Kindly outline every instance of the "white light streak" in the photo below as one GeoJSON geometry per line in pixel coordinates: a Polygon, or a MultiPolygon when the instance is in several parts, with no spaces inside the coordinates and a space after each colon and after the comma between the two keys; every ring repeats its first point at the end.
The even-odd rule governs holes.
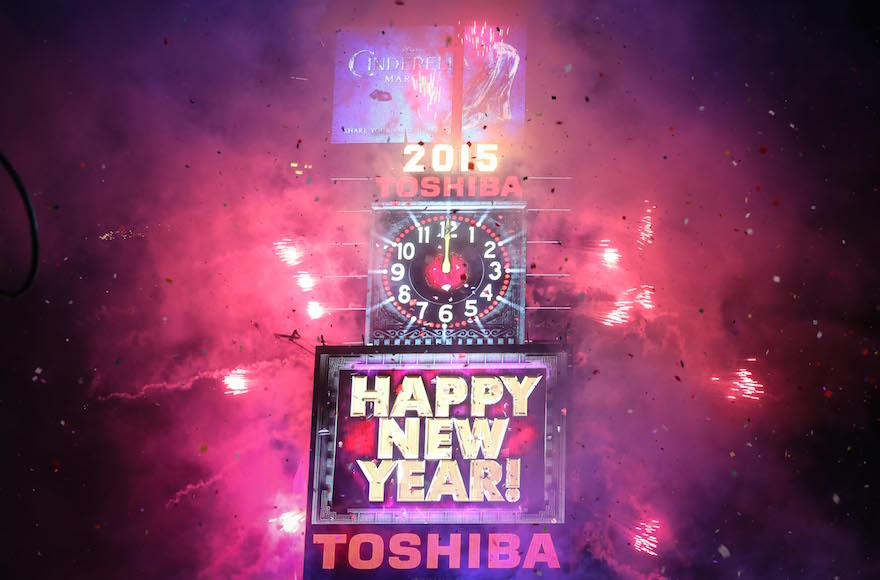
{"type": "Polygon", "coordinates": [[[231,395],[238,395],[246,393],[249,391],[248,386],[250,382],[246,375],[247,371],[243,369],[233,369],[223,380],[223,382],[227,388],[224,394],[231,395]]]}
{"type": "Polygon", "coordinates": [[[293,245],[291,239],[286,238],[274,243],[276,255],[287,264],[291,266],[297,265],[302,261],[303,253],[293,245]]]}
{"type": "Polygon", "coordinates": [[[307,292],[313,289],[316,283],[314,279],[311,275],[306,272],[301,272],[298,277],[297,283],[302,290],[307,292]]]}
{"type": "Polygon", "coordinates": [[[279,517],[270,519],[268,523],[275,523],[281,531],[293,535],[304,529],[305,519],[305,513],[301,511],[295,510],[282,513],[279,517]]]}
{"type": "Polygon", "coordinates": [[[658,541],[657,534],[660,528],[660,522],[655,519],[645,522],[641,522],[636,528],[633,540],[633,546],[635,550],[639,551],[652,556],[657,556],[658,541]]]}
{"type": "Polygon", "coordinates": [[[311,319],[317,319],[322,317],[326,312],[323,306],[317,302],[313,301],[309,301],[307,308],[307,312],[311,319]]]}

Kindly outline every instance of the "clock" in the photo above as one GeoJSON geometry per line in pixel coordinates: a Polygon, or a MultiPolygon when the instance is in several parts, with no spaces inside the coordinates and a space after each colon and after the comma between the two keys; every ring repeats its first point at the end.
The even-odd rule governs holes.
{"type": "Polygon", "coordinates": [[[525,233],[523,214],[525,205],[513,203],[461,203],[438,202],[417,205],[387,204],[373,206],[374,215],[369,276],[366,341],[371,344],[522,344],[524,324],[525,233]]]}

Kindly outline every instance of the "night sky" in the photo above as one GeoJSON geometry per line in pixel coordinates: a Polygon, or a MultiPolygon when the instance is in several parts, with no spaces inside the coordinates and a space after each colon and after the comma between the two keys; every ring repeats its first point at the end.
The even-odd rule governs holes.
{"type": "MultiPolygon", "coordinates": [[[[528,25],[526,139],[501,145],[511,174],[570,176],[562,182],[527,183],[529,207],[571,209],[534,216],[528,238],[562,242],[529,249],[530,272],[570,274],[527,284],[527,305],[572,305],[572,310],[528,313],[529,337],[568,343],[576,360],[568,417],[571,448],[567,509],[578,523],[577,552],[559,555],[570,578],[880,578],[878,512],[880,304],[879,157],[880,19],[871,2],[695,2],[167,2],[138,3],[24,2],[0,10],[0,46],[4,67],[0,106],[0,148],[27,185],[39,222],[41,253],[36,283],[20,298],[0,299],[0,498],[2,505],[0,575],[11,578],[289,578],[302,566],[314,346],[362,341],[364,318],[365,301],[366,283],[355,276],[366,272],[366,249],[339,243],[368,240],[368,214],[337,212],[370,208],[376,190],[332,181],[331,176],[399,174],[400,146],[330,144],[335,30],[363,26],[376,29],[484,20],[528,25]],[[274,338],[297,330],[299,342],[274,338]]],[[[2,176],[0,190],[0,288],[14,288],[27,273],[28,220],[11,181],[2,176]]]]}

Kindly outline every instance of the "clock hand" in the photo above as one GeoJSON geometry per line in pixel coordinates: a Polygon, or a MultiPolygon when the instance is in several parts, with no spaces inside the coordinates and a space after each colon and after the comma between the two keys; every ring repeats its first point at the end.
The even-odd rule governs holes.
{"type": "Polygon", "coordinates": [[[451,262],[449,256],[449,248],[451,235],[450,228],[450,221],[447,216],[444,226],[444,256],[441,268],[442,274],[449,274],[451,271],[451,262]]]}

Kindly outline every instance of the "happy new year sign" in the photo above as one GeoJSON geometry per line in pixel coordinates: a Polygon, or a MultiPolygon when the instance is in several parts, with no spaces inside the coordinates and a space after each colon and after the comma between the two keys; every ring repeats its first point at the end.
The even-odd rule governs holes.
{"type": "Polygon", "coordinates": [[[468,568],[560,567],[550,527],[564,523],[564,407],[559,386],[569,363],[565,351],[535,346],[500,348],[496,347],[404,347],[322,348],[317,353],[308,522],[305,548],[307,573],[371,570],[456,569],[466,563],[468,568]],[[541,533],[533,533],[534,524],[541,524],[541,533]]]}

